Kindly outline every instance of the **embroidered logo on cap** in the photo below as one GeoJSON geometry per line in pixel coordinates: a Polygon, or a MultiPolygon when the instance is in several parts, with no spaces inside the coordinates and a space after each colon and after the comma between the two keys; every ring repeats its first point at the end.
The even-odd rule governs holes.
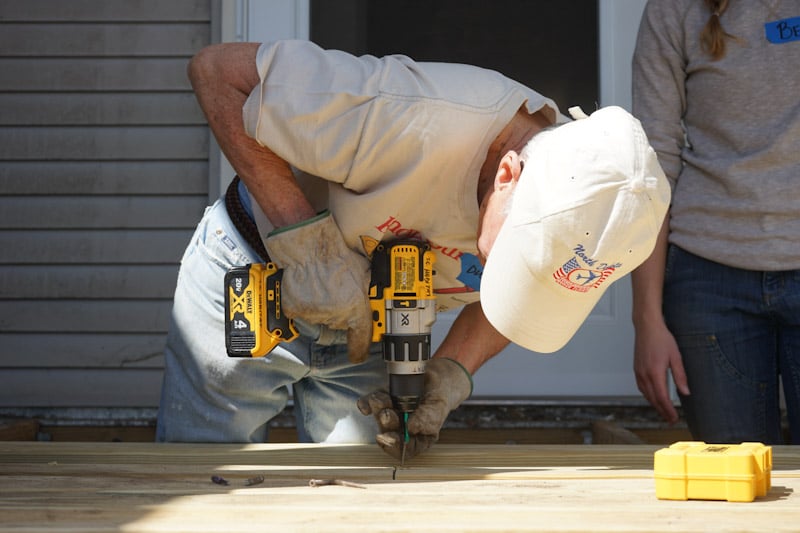
{"type": "Polygon", "coordinates": [[[579,244],[572,250],[578,255],[574,256],[553,273],[554,280],[560,285],[570,290],[581,292],[585,292],[598,287],[607,279],[612,276],[617,268],[622,267],[621,263],[612,264],[600,262],[586,255],[584,246],[579,244]]]}
{"type": "Polygon", "coordinates": [[[587,292],[591,289],[596,288],[604,281],[614,273],[615,269],[610,267],[604,270],[595,270],[582,268],[578,262],[576,257],[573,257],[553,274],[555,281],[560,285],[570,290],[581,292],[587,292]]]}

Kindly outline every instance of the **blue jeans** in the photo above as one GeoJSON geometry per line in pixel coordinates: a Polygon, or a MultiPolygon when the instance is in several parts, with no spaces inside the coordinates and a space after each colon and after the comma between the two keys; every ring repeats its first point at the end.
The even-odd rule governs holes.
{"type": "Polygon", "coordinates": [[[357,410],[356,401],[362,395],[387,386],[387,375],[378,342],[373,345],[371,355],[365,363],[354,365],[348,361],[344,333],[295,321],[301,336],[290,343],[281,344],[264,358],[231,358],[227,356],[224,338],[224,276],[229,268],[261,261],[235,229],[221,200],[207,209],[181,261],[165,352],[165,370],[158,416],[156,439],[160,441],[185,442],[266,442],[268,422],[285,408],[292,390],[299,438],[300,442],[359,443],[373,442],[378,429],[372,416],[364,416],[357,410]]]}
{"type": "Polygon", "coordinates": [[[667,324],[677,341],[687,374],[691,396],[681,396],[681,403],[693,438],[711,443],[733,443],[751,441],[773,444],[783,444],[779,395],[779,379],[783,384],[792,443],[800,444],[800,270],[773,272],[750,271],[729,267],[699,257],[670,245],[667,261],[664,291],[664,312],[667,324]]]}

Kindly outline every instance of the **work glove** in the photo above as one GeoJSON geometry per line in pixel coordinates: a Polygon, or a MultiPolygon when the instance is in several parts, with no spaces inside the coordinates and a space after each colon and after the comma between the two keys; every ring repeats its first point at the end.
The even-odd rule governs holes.
{"type": "MultiPolygon", "coordinates": [[[[438,440],[440,430],[450,412],[456,408],[471,395],[473,386],[471,375],[461,364],[452,359],[441,357],[431,359],[427,364],[424,381],[424,392],[417,409],[409,415],[408,424],[409,441],[406,445],[405,459],[409,459],[427,450],[438,440]]],[[[359,410],[365,415],[373,414],[379,427],[379,433],[376,437],[376,442],[384,451],[397,460],[401,459],[405,435],[402,434],[401,415],[394,407],[390,395],[384,391],[377,391],[360,398],[357,403],[359,410]]]]}
{"type": "Polygon", "coordinates": [[[287,317],[301,319],[311,324],[322,324],[337,330],[347,330],[348,353],[351,363],[361,363],[368,357],[372,334],[372,314],[368,297],[370,278],[370,265],[368,259],[348,247],[330,212],[326,210],[316,217],[292,226],[281,228],[270,233],[264,243],[271,260],[283,271],[281,299],[282,308],[287,317]]]}

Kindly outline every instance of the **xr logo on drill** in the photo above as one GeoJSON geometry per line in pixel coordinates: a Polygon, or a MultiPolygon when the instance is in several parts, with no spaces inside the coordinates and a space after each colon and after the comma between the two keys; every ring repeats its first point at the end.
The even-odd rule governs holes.
{"type": "Polygon", "coordinates": [[[409,326],[410,324],[410,318],[409,314],[407,314],[403,313],[402,315],[401,313],[401,325],[404,326],[409,326]]]}

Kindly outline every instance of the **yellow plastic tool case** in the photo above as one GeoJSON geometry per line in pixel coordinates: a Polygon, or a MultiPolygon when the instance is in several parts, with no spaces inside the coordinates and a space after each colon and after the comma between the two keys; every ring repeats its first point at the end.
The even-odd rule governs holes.
{"type": "Polygon", "coordinates": [[[657,498],[673,500],[699,499],[704,500],[726,500],[730,502],[750,502],[759,496],[765,496],[771,487],[772,449],[760,443],[722,444],[710,444],[694,441],[676,442],[668,447],[656,451],[654,459],[654,468],[657,498]]]}

